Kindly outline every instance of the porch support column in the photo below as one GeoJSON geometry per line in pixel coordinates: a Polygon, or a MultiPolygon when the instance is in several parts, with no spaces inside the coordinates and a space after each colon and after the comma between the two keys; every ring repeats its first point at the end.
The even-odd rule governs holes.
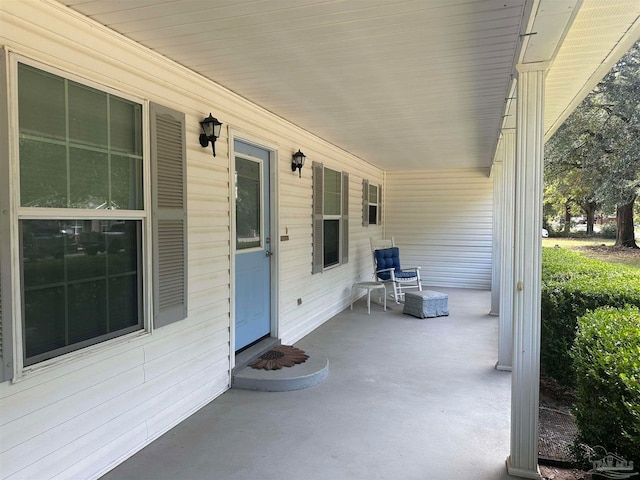
{"type": "Polygon", "coordinates": [[[533,479],[542,479],[538,466],[538,418],[539,396],[540,344],[541,240],[543,173],[543,126],[544,83],[548,62],[518,65],[516,139],[516,161],[514,259],[515,289],[513,315],[513,357],[511,407],[511,446],[507,466],[510,475],[533,479]]]}
{"type": "Polygon", "coordinates": [[[500,309],[498,359],[495,369],[508,371],[512,371],[513,333],[512,323],[513,319],[514,282],[514,232],[515,210],[515,129],[504,129],[502,133],[503,155],[502,180],[502,201],[501,212],[502,218],[500,235],[501,239],[501,252],[500,309]]]}
{"type": "Polygon", "coordinates": [[[503,201],[502,203],[503,192],[502,194],[503,184],[502,178],[503,174],[503,149],[502,138],[499,142],[494,162],[491,171],[493,182],[493,199],[492,260],[491,295],[491,304],[490,315],[497,317],[500,313],[501,272],[501,255],[502,241],[501,234],[503,201]]]}

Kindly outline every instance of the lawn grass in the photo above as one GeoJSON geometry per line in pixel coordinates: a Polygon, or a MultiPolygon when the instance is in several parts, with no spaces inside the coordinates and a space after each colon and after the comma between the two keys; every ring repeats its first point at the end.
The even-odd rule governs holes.
{"type": "Polygon", "coordinates": [[[611,239],[595,238],[543,238],[543,247],[559,247],[578,251],[588,257],[609,263],[625,265],[640,269],[640,249],[619,248],[614,246],[615,240],[611,239]]]}
{"type": "Polygon", "coordinates": [[[557,245],[561,248],[565,248],[574,249],[579,247],[592,246],[600,246],[604,245],[610,247],[615,244],[615,239],[609,239],[590,237],[567,238],[563,237],[555,237],[551,238],[542,238],[542,247],[553,247],[557,245]]]}

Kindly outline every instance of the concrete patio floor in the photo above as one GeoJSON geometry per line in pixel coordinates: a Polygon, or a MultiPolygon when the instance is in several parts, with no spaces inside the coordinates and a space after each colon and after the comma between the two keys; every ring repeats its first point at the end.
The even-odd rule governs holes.
{"type": "Polygon", "coordinates": [[[485,291],[437,288],[449,296],[450,316],[423,320],[402,314],[402,306],[391,302],[387,313],[374,303],[370,315],[366,315],[366,299],[358,300],[353,311],[345,310],[296,344],[301,349],[328,356],[330,364],[329,377],[322,383],[309,389],[282,393],[230,390],[102,478],[110,480],[270,480],[293,479],[316,480],[478,480],[512,479],[506,473],[505,460],[509,453],[510,374],[493,369],[497,356],[498,318],[489,316],[490,293],[485,291]]]}

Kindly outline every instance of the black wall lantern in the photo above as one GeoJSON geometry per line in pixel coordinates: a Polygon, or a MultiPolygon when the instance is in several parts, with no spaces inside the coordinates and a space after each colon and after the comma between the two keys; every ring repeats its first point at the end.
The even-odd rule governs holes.
{"type": "Polygon", "coordinates": [[[297,152],[293,154],[291,168],[294,173],[297,168],[299,172],[299,178],[301,178],[301,170],[305,162],[306,158],[306,157],[299,149],[297,152]]]}
{"type": "Polygon", "coordinates": [[[216,157],[215,148],[215,142],[220,136],[221,129],[222,123],[215,118],[213,118],[210,112],[209,116],[200,122],[203,132],[199,137],[200,144],[203,148],[208,146],[209,142],[211,142],[213,151],[213,156],[216,157]]]}

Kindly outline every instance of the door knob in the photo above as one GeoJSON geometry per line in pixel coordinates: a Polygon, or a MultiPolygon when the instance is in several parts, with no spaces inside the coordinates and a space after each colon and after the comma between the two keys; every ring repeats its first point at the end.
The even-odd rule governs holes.
{"type": "Polygon", "coordinates": [[[266,257],[270,257],[274,254],[272,252],[267,250],[266,253],[266,257]]]}

